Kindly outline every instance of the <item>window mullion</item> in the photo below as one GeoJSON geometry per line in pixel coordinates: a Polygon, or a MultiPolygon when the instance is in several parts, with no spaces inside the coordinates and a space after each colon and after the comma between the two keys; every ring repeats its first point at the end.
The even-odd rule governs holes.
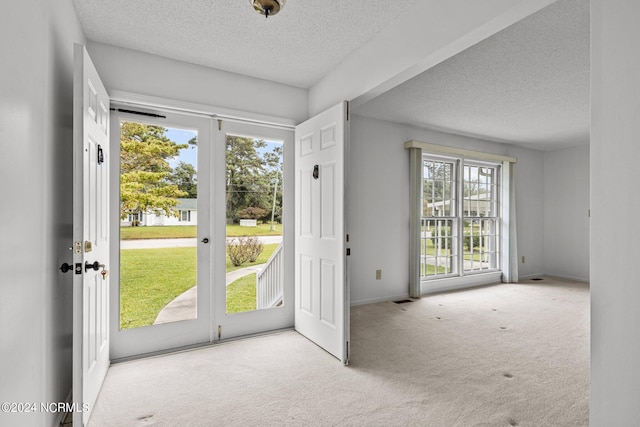
{"type": "Polygon", "coordinates": [[[457,253],[457,267],[459,276],[464,276],[464,206],[465,202],[464,187],[464,159],[459,159],[456,163],[456,172],[457,192],[456,196],[457,204],[456,208],[457,240],[458,244],[457,253]]]}

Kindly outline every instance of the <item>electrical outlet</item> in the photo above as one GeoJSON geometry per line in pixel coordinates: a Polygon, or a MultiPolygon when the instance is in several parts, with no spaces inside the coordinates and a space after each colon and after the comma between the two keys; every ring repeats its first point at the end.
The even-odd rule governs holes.
{"type": "Polygon", "coordinates": [[[382,277],[382,271],[383,270],[379,269],[377,270],[376,271],[376,280],[380,280],[382,277]]]}
{"type": "Polygon", "coordinates": [[[522,256],[522,263],[525,263],[525,256],[522,256]]]}

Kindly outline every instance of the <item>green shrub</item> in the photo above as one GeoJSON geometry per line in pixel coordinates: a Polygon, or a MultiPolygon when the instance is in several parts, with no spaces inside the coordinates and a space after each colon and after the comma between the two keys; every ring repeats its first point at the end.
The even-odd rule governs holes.
{"type": "Polygon", "coordinates": [[[480,241],[480,235],[475,235],[472,237],[471,235],[465,234],[464,237],[464,247],[470,250],[471,250],[471,244],[473,239],[473,248],[478,248],[481,246],[480,241]]]}
{"type": "Polygon", "coordinates": [[[255,262],[258,257],[263,251],[263,244],[257,237],[253,236],[249,237],[238,237],[227,240],[227,254],[233,265],[237,267],[247,262],[255,262]]]}
{"type": "Polygon", "coordinates": [[[246,238],[245,244],[248,248],[249,258],[249,262],[255,262],[263,250],[263,245],[259,238],[254,236],[246,238]]]}
{"type": "Polygon", "coordinates": [[[438,228],[434,228],[431,232],[431,241],[433,246],[437,248],[438,239],[442,239],[451,237],[449,227],[445,227],[443,226],[438,228]]]}

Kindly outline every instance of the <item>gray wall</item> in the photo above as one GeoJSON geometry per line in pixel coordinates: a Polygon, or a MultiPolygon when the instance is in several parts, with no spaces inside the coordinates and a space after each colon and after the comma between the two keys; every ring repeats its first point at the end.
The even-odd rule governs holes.
{"type": "Polygon", "coordinates": [[[637,50],[637,42],[640,38],[640,27],[637,19],[640,15],[640,3],[636,0],[591,0],[591,92],[592,96],[590,160],[591,180],[591,248],[590,260],[591,290],[591,387],[590,422],[592,426],[640,426],[640,289],[638,275],[638,263],[640,259],[639,219],[640,201],[638,194],[640,147],[640,56],[637,50]]]}
{"type": "Polygon", "coordinates": [[[417,140],[431,143],[513,156],[518,158],[515,173],[517,194],[516,199],[518,238],[518,253],[525,256],[526,262],[519,267],[521,277],[543,275],[544,271],[544,181],[540,175],[544,168],[544,153],[517,147],[416,128],[394,123],[353,116],[351,124],[350,158],[348,166],[348,195],[347,218],[352,250],[349,261],[352,303],[359,304],[406,296],[408,292],[409,184],[409,157],[402,144],[408,140],[417,140]],[[383,269],[382,280],[375,280],[376,269],[383,269]]]}
{"type": "MultiPolygon", "coordinates": [[[[71,390],[71,314],[72,287],[70,274],[64,275],[57,270],[61,262],[71,262],[72,220],[72,95],[73,43],[84,41],[71,1],[24,0],[19,2],[4,2],[0,8],[0,50],[4,59],[0,62],[0,183],[3,196],[0,223],[0,402],[60,402],[66,399],[71,390]]],[[[40,426],[53,424],[58,414],[9,414],[0,412],[0,425],[40,426]]]]}
{"type": "Polygon", "coordinates": [[[544,221],[544,266],[546,274],[587,282],[589,278],[589,219],[588,215],[589,207],[589,145],[585,146],[545,152],[544,159],[544,188],[545,198],[544,221]]]}

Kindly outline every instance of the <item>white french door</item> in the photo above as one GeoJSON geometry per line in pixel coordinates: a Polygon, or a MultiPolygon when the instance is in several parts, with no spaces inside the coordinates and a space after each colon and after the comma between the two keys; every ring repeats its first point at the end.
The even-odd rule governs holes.
{"type": "Polygon", "coordinates": [[[349,358],[349,317],[350,313],[347,262],[348,240],[345,223],[345,159],[348,153],[348,134],[347,105],[345,101],[295,127],[295,177],[296,187],[295,210],[295,329],[347,365],[349,358]]]}
{"type": "Polygon", "coordinates": [[[109,250],[109,228],[108,165],[111,160],[109,152],[109,96],[83,45],[74,45],[74,160],[73,211],[74,267],[71,271],[73,279],[73,403],[77,409],[73,414],[74,425],[82,426],[87,422],[110,363],[109,358],[109,347],[108,312],[110,279],[107,272],[110,267],[109,250]]]}
{"type": "Polygon", "coordinates": [[[213,281],[214,341],[293,326],[293,265],[290,261],[293,251],[293,131],[288,129],[226,120],[219,120],[214,131],[214,161],[213,170],[214,248],[213,281]],[[255,248],[254,256],[243,259],[243,249],[255,248]]]}
{"type": "MultiPolygon", "coordinates": [[[[102,188],[103,199],[96,198],[99,192],[86,193],[90,203],[98,203],[92,212],[105,224],[98,227],[107,238],[105,255],[98,260],[98,272],[84,275],[95,283],[105,282],[100,306],[104,334],[84,331],[87,338],[101,337],[101,377],[90,390],[97,394],[110,360],[125,359],[293,326],[296,330],[345,363],[349,360],[349,286],[347,270],[348,240],[345,223],[345,163],[348,152],[348,132],[347,103],[341,103],[296,127],[295,133],[285,127],[215,119],[205,115],[122,102],[111,105],[112,115],[107,114],[109,103],[107,92],[97,101],[85,96],[86,111],[101,109],[96,122],[112,134],[86,158],[104,159],[102,188]],[[260,246],[271,246],[263,257],[249,261],[255,272],[237,272],[242,263],[231,268],[226,254],[244,242],[236,228],[255,227],[258,222],[282,229],[274,235],[255,237],[260,246]],[[240,191],[232,186],[241,185],[230,176],[240,169],[229,156],[238,147],[252,151],[259,164],[243,178],[254,183],[240,191]],[[254,295],[243,298],[244,308],[232,308],[234,277],[243,277],[244,287],[254,295]],[[261,201],[232,205],[229,198],[232,191],[261,192],[261,201]],[[181,150],[198,149],[190,164],[183,165],[181,150]],[[198,190],[193,194],[180,178],[190,175],[198,190]],[[169,234],[169,228],[178,229],[178,238],[169,234]],[[161,238],[153,238],[155,231],[161,231],[161,238]],[[157,158],[149,159],[149,153],[157,153],[157,158]],[[184,234],[188,226],[196,232],[184,234]],[[100,274],[108,269],[110,259],[110,274],[100,274]],[[233,236],[226,233],[235,228],[233,236]]],[[[78,397],[77,402],[89,402],[92,398],[78,397]]],[[[78,234],[77,242],[89,240],[78,234]]]]}
{"type": "Polygon", "coordinates": [[[211,326],[211,261],[214,238],[211,233],[211,185],[212,179],[211,118],[172,112],[147,107],[113,104],[111,122],[113,161],[111,165],[111,198],[113,205],[111,211],[112,247],[112,261],[119,267],[113,269],[110,307],[111,359],[119,359],[210,342],[212,337],[211,326]]]}

